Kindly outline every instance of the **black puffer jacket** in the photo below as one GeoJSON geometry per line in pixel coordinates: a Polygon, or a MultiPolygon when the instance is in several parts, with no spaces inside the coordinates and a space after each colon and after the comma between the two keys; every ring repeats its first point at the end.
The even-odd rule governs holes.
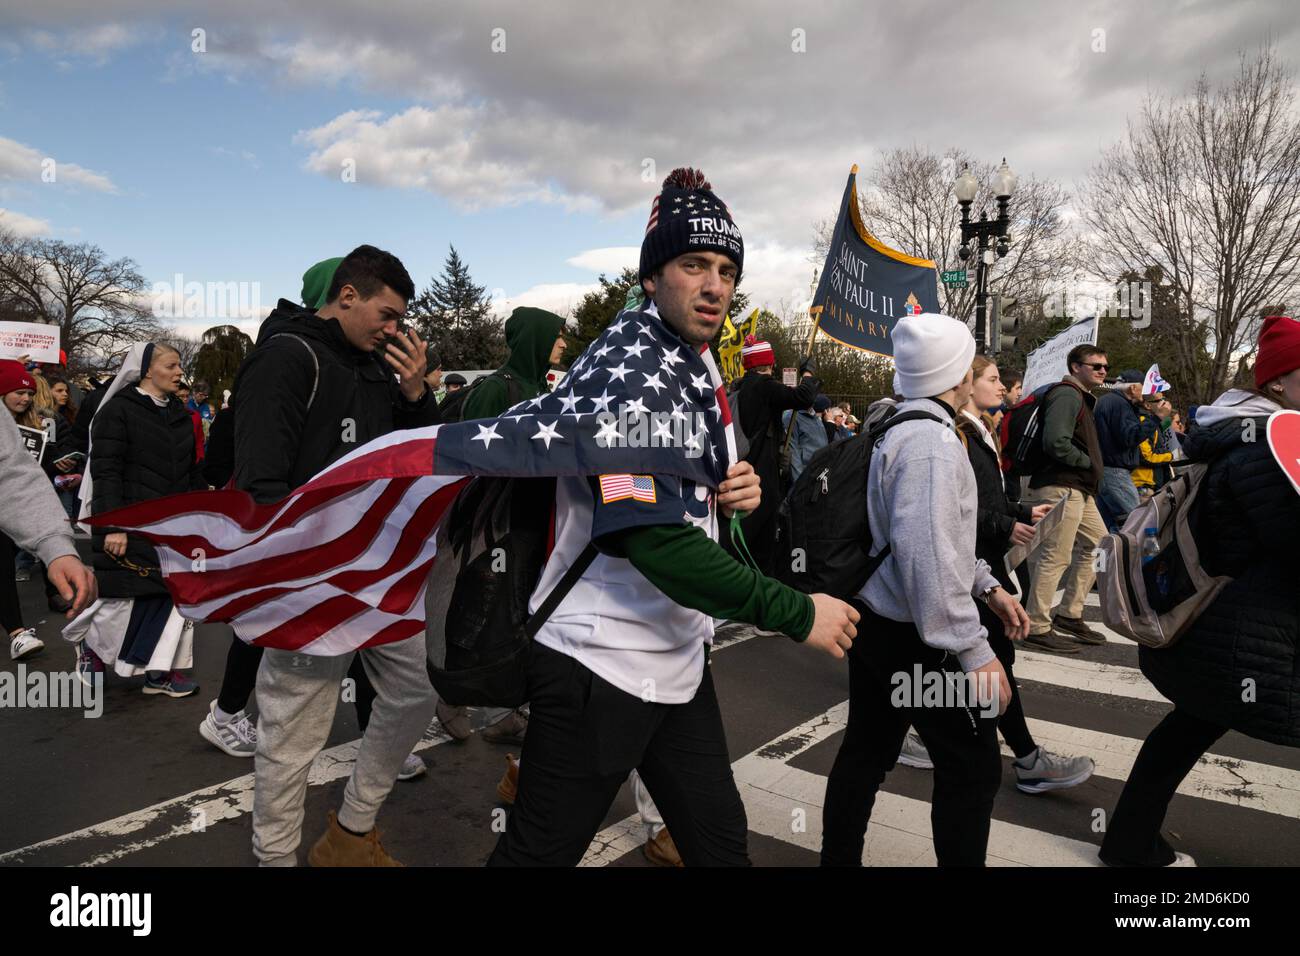
{"type": "Polygon", "coordinates": [[[404,400],[391,368],[374,352],[362,352],[349,344],[337,319],[320,319],[314,312],[282,299],[261,327],[256,347],[241,365],[232,390],[231,406],[234,410],[234,484],[262,503],[281,500],[329,464],[369,442],[396,429],[438,424],[438,405],[428,389],[415,404],[404,400]]]}
{"type": "Polygon", "coordinates": [[[997,454],[984,439],[979,426],[965,415],[960,413],[955,418],[957,428],[966,440],[967,452],[976,480],[978,498],[976,556],[984,560],[1005,590],[1014,594],[1017,590],[1005,567],[1005,555],[1010,546],[1010,535],[1016,521],[1032,524],[1032,509],[1028,506],[1008,501],[1003,476],[997,454]]]}
{"type": "MultiPolygon", "coordinates": [[[[178,399],[172,398],[164,408],[133,386],[125,386],[97,411],[91,427],[92,514],[162,497],[206,488],[195,460],[193,420],[178,399]]],[[[102,598],[128,598],[166,595],[155,549],[142,537],[129,533],[125,560],[151,571],[144,577],[104,552],[104,536],[117,530],[113,528],[94,528],[92,540],[93,565],[102,598]]]]}
{"type": "Polygon", "coordinates": [[[1161,693],[1190,714],[1257,738],[1285,745],[1300,746],[1300,565],[1295,548],[1300,538],[1300,499],[1272,455],[1265,439],[1266,417],[1233,416],[1202,425],[1184,444],[1189,459],[1211,463],[1201,491],[1207,496],[1193,515],[1195,536],[1208,572],[1234,578],[1180,641],[1168,650],[1139,649],[1141,669],[1161,693]]]}

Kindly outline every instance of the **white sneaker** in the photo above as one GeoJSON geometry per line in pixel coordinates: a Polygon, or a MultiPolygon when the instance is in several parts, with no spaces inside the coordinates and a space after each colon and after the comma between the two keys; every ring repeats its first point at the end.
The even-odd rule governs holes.
{"type": "Polygon", "coordinates": [[[213,700],[210,705],[209,713],[200,724],[199,733],[206,740],[230,756],[241,757],[254,757],[257,747],[257,732],[255,724],[242,709],[227,723],[218,723],[215,717],[217,701],[213,700]]]}
{"type": "Polygon", "coordinates": [[[902,747],[897,762],[904,765],[920,769],[933,769],[933,763],[924,744],[917,733],[913,730],[909,730],[902,747]]]}
{"type": "Polygon", "coordinates": [[[36,637],[35,628],[27,628],[11,636],[10,653],[12,660],[16,661],[41,651],[45,646],[43,641],[36,637]]]}
{"type": "Polygon", "coordinates": [[[423,760],[413,753],[407,755],[397,776],[397,780],[402,781],[406,781],[414,779],[423,775],[427,772],[427,767],[423,760]]]}
{"type": "Polygon", "coordinates": [[[1175,861],[1168,865],[1174,867],[1198,867],[1193,857],[1183,852],[1175,851],[1176,855],[1175,861]]]}

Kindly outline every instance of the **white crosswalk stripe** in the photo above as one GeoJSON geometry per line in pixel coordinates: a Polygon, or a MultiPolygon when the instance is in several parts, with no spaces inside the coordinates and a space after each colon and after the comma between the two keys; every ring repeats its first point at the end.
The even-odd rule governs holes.
{"type": "MultiPolygon", "coordinates": [[[[848,708],[847,700],[753,750],[733,763],[733,773],[747,811],[750,831],[817,853],[821,842],[821,811],[827,777],[790,764],[801,754],[843,730],[848,708]]],[[[1208,752],[1199,760],[1177,790],[1183,796],[1277,815],[1290,821],[1300,819],[1300,770],[1208,752]]],[[[935,864],[928,802],[881,790],[874,806],[864,852],[864,864],[879,866],[931,866],[935,864]]],[[[1017,678],[1103,695],[1117,699],[1168,703],[1135,668],[1078,658],[1019,651],[1015,670],[1017,678]]],[[[988,865],[1061,866],[1097,866],[1096,844],[1014,823],[999,817],[1000,806],[990,827],[988,865]]],[[[1031,717],[1026,721],[1037,744],[1060,755],[1092,757],[1096,765],[1095,777],[1124,783],[1144,740],[1031,717]]],[[[634,813],[600,832],[581,864],[602,867],[641,847],[647,837],[641,819],[634,813]]],[[[1004,744],[1004,756],[1013,756],[1004,744]]]]}

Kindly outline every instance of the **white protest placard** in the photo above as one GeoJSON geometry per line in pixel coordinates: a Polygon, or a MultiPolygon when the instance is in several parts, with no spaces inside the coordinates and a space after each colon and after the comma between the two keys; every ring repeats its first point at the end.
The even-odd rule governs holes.
{"type": "Polygon", "coordinates": [[[782,369],[782,380],[783,384],[789,387],[797,387],[797,369],[787,367],[782,369]]]}
{"type": "Polygon", "coordinates": [[[1098,317],[1094,316],[1076,322],[1028,354],[1022,394],[1027,396],[1041,386],[1059,381],[1068,373],[1067,356],[1071,349],[1078,345],[1086,343],[1096,344],[1098,331],[1098,317]]]}
{"type": "Polygon", "coordinates": [[[1060,523],[1064,516],[1064,504],[1069,498],[1063,497],[1054,504],[1052,508],[1034,527],[1034,535],[1027,544],[1017,544],[1012,546],[1004,557],[1006,567],[1009,572],[1015,569],[1037,550],[1060,523]]]}
{"type": "Polygon", "coordinates": [[[24,355],[29,356],[32,361],[43,363],[58,364],[60,347],[60,326],[35,323],[1,321],[0,326],[0,359],[16,359],[24,355]]]}

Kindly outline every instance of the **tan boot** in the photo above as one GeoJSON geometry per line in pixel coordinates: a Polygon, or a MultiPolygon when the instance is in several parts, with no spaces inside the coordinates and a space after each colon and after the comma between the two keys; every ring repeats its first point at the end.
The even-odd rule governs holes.
{"type": "Polygon", "coordinates": [[[683,862],[668,829],[664,827],[643,845],[643,852],[646,858],[652,863],[659,866],[676,867],[684,867],[683,862]]]}
{"type": "Polygon", "coordinates": [[[308,864],[313,867],[400,867],[405,866],[391,857],[381,845],[377,828],[362,836],[357,836],[345,830],[338,824],[336,812],[331,810],[328,815],[328,822],[326,831],[311,849],[308,856],[308,864]]]}
{"type": "Polygon", "coordinates": [[[501,802],[512,807],[516,799],[518,783],[519,761],[513,754],[506,754],[507,769],[497,786],[497,792],[501,802]]]}

